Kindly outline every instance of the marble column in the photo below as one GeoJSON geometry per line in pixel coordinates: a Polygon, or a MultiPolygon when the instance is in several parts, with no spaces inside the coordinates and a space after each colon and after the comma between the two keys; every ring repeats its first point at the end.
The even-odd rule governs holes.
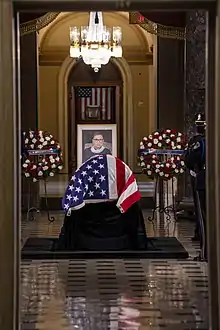
{"type": "MultiPolygon", "coordinates": [[[[196,132],[195,119],[197,113],[205,113],[205,96],[206,92],[205,77],[205,60],[206,52],[205,54],[206,42],[206,11],[189,11],[186,15],[186,30],[185,53],[185,101],[184,124],[184,132],[189,140],[196,132]]],[[[184,186],[185,185],[183,194],[186,196],[192,196],[190,176],[186,174],[184,186]]]]}
{"type": "Polygon", "coordinates": [[[0,330],[19,330],[19,308],[18,304],[19,290],[19,279],[20,239],[19,235],[20,219],[20,203],[19,196],[20,188],[19,177],[20,179],[19,153],[18,149],[19,141],[18,133],[17,129],[18,125],[16,115],[19,114],[19,107],[16,107],[15,97],[16,95],[15,88],[16,86],[14,76],[16,63],[15,62],[16,55],[13,46],[13,23],[12,18],[13,14],[12,1],[9,0],[5,1],[0,1],[0,159],[0,210],[1,214],[0,219],[0,330]]]}
{"type": "Polygon", "coordinates": [[[182,131],[183,129],[184,107],[184,41],[182,40],[163,38],[158,38],[157,43],[157,120],[157,124],[158,128],[170,128],[182,131]]]}
{"type": "Polygon", "coordinates": [[[206,46],[207,51],[206,66],[207,70],[206,79],[206,118],[207,122],[206,143],[207,147],[206,156],[206,187],[207,217],[208,239],[208,257],[209,279],[209,298],[210,320],[210,330],[220,330],[220,202],[220,128],[219,130],[220,124],[220,96],[219,92],[220,88],[220,8],[220,3],[218,0],[217,5],[217,18],[215,12],[210,12],[207,21],[207,26],[208,36],[206,46]]]}
{"type": "Polygon", "coordinates": [[[38,63],[37,38],[37,34],[35,32],[20,37],[20,52],[21,90],[21,126],[22,130],[37,129],[38,113],[38,63]]]}
{"type": "MultiPolygon", "coordinates": [[[[21,127],[22,131],[27,131],[30,129],[34,130],[38,128],[38,60],[37,39],[37,35],[34,31],[33,33],[25,35],[20,37],[20,60],[21,82],[21,127]]],[[[34,183],[22,177],[22,211],[25,212],[31,207],[39,207],[39,187],[38,183],[34,183]]]]}
{"type": "MultiPolygon", "coordinates": [[[[184,41],[182,40],[163,38],[158,38],[157,41],[157,127],[162,128],[171,128],[183,132],[184,128],[184,41]]],[[[182,177],[178,181],[178,191],[176,197],[177,200],[181,200],[182,192],[182,177]]]]}
{"type": "Polygon", "coordinates": [[[185,56],[186,56],[185,63],[185,77],[186,81],[185,88],[186,97],[185,104],[185,132],[188,138],[193,136],[195,132],[195,115],[200,112],[205,114],[205,58],[206,36],[206,11],[191,11],[186,14],[186,29],[185,56]]]}

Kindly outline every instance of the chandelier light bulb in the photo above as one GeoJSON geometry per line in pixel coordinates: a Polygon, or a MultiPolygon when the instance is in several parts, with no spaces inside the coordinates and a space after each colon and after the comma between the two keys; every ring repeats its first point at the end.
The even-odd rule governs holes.
{"type": "Polygon", "coordinates": [[[122,34],[121,27],[114,27],[110,29],[103,25],[103,17],[102,12],[90,12],[89,26],[76,27],[76,26],[70,28],[70,57],[77,58],[81,57],[85,64],[89,65],[93,68],[95,72],[98,72],[102,65],[107,65],[111,57],[122,57],[122,45],[121,47],[122,34]]]}

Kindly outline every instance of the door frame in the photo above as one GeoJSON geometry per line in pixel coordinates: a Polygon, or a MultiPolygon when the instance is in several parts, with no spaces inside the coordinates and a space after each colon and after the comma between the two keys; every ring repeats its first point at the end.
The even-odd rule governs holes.
{"type": "MultiPolygon", "coordinates": [[[[76,82],[72,81],[73,82],[69,82],[68,90],[70,91],[68,94],[68,155],[68,174],[71,174],[73,170],[75,170],[77,166],[77,124],[83,124],[82,120],[79,122],[76,117],[76,106],[75,87],[83,86],[92,87],[96,86],[109,87],[115,87],[115,96],[114,98],[115,106],[114,110],[115,112],[113,120],[107,122],[102,120],[98,121],[89,121],[89,124],[117,124],[117,148],[119,157],[123,160],[123,112],[119,110],[123,108],[122,85],[122,81],[99,82],[98,84],[85,82],[85,83],[76,82]],[[71,143],[74,135],[74,144],[71,143]]],[[[88,121],[83,123],[88,124],[88,121]]]]}
{"type": "MultiPolygon", "coordinates": [[[[130,67],[126,60],[123,58],[116,59],[112,57],[111,61],[117,66],[120,71],[122,79],[123,101],[123,134],[124,147],[123,150],[123,158],[126,163],[133,169],[134,161],[134,156],[133,127],[133,78],[130,67]]],[[[58,138],[63,150],[64,158],[64,168],[62,172],[66,174],[68,173],[68,129],[68,100],[67,96],[69,91],[68,88],[68,83],[71,72],[74,67],[78,62],[68,56],[67,56],[60,68],[58,76],[58,115],[59,123],[58,134],[58,138]]]]}

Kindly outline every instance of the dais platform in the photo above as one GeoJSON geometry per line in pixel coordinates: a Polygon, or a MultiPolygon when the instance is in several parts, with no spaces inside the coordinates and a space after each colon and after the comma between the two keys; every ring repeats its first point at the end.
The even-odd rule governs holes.
{"type": "Polygon", "coordinates": [[[137,258],[146,259],[187,259],[189,255],[186,250],[176,237],[151,237],[147,239],[147,248],[142,250],[131,250],[99,251],[78,250],[70,251],[62,251],[56,250],[56,245],[59,239],[47,237],[49,238],[32,237],[28,239],[21,252],[21,257],[23,260],[46,259],[104,259],[112,258],[115,259],[137,258]]]}

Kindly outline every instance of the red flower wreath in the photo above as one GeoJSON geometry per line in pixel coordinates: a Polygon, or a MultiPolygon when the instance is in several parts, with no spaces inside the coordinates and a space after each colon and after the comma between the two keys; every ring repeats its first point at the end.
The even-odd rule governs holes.
{"type": "Polygon", "coordinates": [[[33,182],[37,182],[39,179],[43,179],[54,176],[58,172],[63,168],[62,154],[60,146],[58,142],[49,132],[39,131],[29,131],[23,133],[23,138],[24,142],[22,156],[22,169],[23,173],[26,178],[32,178],[33,182]]]}
{"type": "Polygon", "coordinates": [[[185,169],[184,157],[183,150],[185,150],[186,146],[185,136],[181,133],[174,130],[168,129],[163,129],[154,132],[147,137],[144,137],[140,143],[139,157],[140,165],[145,173],[152,179],[159,178],[166,180],[168,180],[181,174],[184,173],[185,169]],[[159,150],[164,150],[164,154],[162,151],[158,153],[159,150]]]}

